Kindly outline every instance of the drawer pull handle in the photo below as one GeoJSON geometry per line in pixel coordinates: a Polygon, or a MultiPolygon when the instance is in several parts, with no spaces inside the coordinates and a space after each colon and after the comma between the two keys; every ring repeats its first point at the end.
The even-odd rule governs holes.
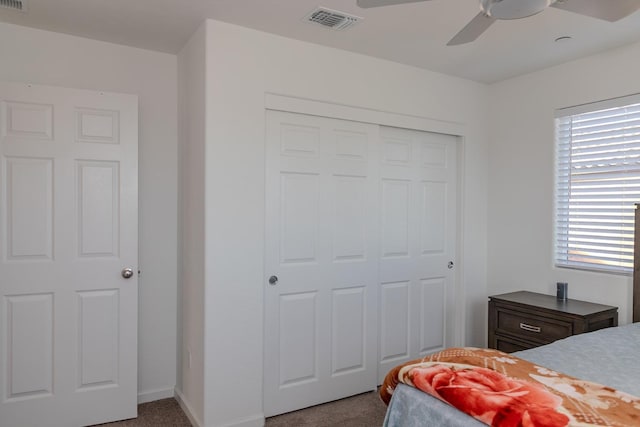
{"type": "Polygon", "coordinates": [[[541,332],[541,327],[532,326],[524,323],[520,323],[520,328],[524,330],[532,332],[539,333],[541,332]]]}

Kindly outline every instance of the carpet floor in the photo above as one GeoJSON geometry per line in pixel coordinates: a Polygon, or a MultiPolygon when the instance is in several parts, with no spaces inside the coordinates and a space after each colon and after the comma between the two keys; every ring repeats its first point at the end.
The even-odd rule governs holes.
{"type": "MultiPolygon", "coordinates": [[[[387,407],[380,400],[378,393],[370,392],[324,404],[272,417],[266,419],[265,427],[374,427],[382,425],[387,407]]],[[[191,427],[191,424],[175,399],[170,398],[138,405],[138,418],[99,425],[103,427],[191,427]]]]}
{"type": "Polygon", "coordinates": [[[375,427],[382,426],[386,411],[386,407],[379,397],[378,392],[370,392],[355,396],[281,415],[267,418],[265,427],[333,427],[338,426],[343,427],[375,427]]]}
{"type": "Polygon", "coordinates": [[[172,398],[168,398],[138,405],[138,418],[98,425],[104,427],[191,427],[192,425],[176,400],[172,398]]]}

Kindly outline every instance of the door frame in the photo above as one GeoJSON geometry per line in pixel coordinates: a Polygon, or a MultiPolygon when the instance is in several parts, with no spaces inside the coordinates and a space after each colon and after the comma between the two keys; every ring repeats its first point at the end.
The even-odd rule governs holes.
{"type": "MultiPolygon", "coordinates": [[[[273,93],[265,93],[265,114],[269,110],[301,114],[401,128],[413,130],[446,134],[457,137],[457,186],[456,190],[457,215],[456,252],[455,256],[456,266],[454,276],[454,301],[466,302],[466,285],[464,281],[464,250],[463,252],[465,214],[464,195],[465,182],[464,165],[466,142],[466,128],[463,123],[433,119],[425,117],[372,109],[364,107],[352,106],[325,101],[315,100],[273,93]]],[[[453,326],[453,339],[452,346],[460,346],[464,345],[466,330],[466,308],[464,304],[456,304],[453,317],[457,321],[453,326]]],[[[263,277],[267,277],[268,271],[263,271],[263,277]]]]}

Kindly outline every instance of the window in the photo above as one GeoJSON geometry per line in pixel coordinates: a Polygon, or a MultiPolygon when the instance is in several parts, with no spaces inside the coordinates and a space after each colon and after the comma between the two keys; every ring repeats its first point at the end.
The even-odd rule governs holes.
{"type": "Polygon", "coordinates": [[[634,214],[635,203],[640,203],[640,95],[606,101],[559,110],[556,115],[556,157],[557,173],[556,177],[555,266],[625,273],[633,271],[634,214]]]}

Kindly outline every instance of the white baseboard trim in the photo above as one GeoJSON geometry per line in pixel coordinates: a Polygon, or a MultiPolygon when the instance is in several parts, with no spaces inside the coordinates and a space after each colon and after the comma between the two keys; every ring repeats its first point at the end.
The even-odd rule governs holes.
{"type": "Polygon", "coordinates": [[[256,415],[247,417],[235,420],[229,423],[221,424],[215,427],[263,427],[265,424],[265,417],[262,415],[256,415]]]}
{"type": "Polygon", "coordinates": [[[175,388],[175,397],[180,406],[187,416],[189,420],[194,427],[203,427],[203,424],[198,419],[195,415],[194,412],[189,405],[181,391],[177,388],[175,388]]]}
{"type": "Polygon", "coordinates": [[[145,403],[157,400],[174,397],[174,388],[168,388],[164,389],[159,389],[147,391],[142,392],[138,393],[138,404],[145,403]]]}
{"type": "MultiPolygon", "coordinates": [[[[265,423],[265,418],[263,414],[242,418],[223,424],[216,425],[215,427],[264,427],[265,423]]],[[[204,427],[204,424],[195,416],[194,412],[186,401],[185,397],[177,387],[175,390],[175,398],[183,410],[194,427],[204,427]]]]}

